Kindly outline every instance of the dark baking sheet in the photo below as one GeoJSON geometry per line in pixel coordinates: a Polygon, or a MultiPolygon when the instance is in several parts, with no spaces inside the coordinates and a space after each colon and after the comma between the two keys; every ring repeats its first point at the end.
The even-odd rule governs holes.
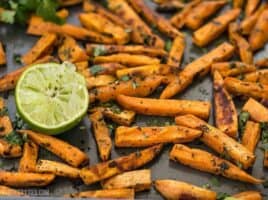
{"type": "MultiPolygon", "coordinates": [[[[212,185],[211,189],[218,192],[223,192],[231,194],[237,193],[246,190],[258,190],[268,197],[268,190],[261,185],[257,186],[227,179],[222,177],[218,177],[189,168],[169,160],[168,155],[172,145],[166,145],[160,156],[152,162],[144,167],[152,169],[152,174],[153,180],[158,179],[175,179],[191,183],[200,186],[207,184],[212,185]],[[220,186],[216,186],[210,183],[213,176],[219,180],[220,186]]],[[[24,54],[37,41],[37,37],[30,36],[25,34],[26,28],[15,25],[6,25],[0,24],[0,39],[5,45],[8,58],[8,67],[0,68],[0,76],[20,67],[14,60],[14,55],[19,54],[24,54]]],[[[67,141],[85,151],[90,157],[91,165],[100,162],[97,151],[96,145],[90,129],[90,123],[86,116],[78,127],[58,136],[60,138],[67,141]]],[[[96,189],[101,188],[99,184],[89,186],[85,186],[81,180],[73,180],[57,177],[55,181],[50,186],[38,189],[34,188],[23,189],[23,191],[30,195],[35,196],[34,199],[38,196],[55,198],[63,195],[63,194],[81,191],[89,189],[96,189]]],[[[184,99],[203,100],[212,101],[212,89],[211,78],[208,76],[201,80],[197,80],[183,93],[176,98],[184,99]]],[[[207,48],[200,49],[191,44],[191,31],[183,30],[187,35],[187,45],[184,56],[183,67],[187,63],[200,56],[224,39],[223,37],[216,41],[207,48]]],[[[257,157],[255,164],[249,171],[253,176],[260,178],[266,178],[268,174],[268,170],[266,170],[262,167],[263,157],[263,153],[258,147],[256,151],[257,157]]],[[[1,93],[0,95],[5,98],[8,105],[9,113],[12,119],[15,120],[16,110],[14,100],[14,91],[6,93],[1,93]]],[[[152,186],[150,191],[139,192],[135,195],[137,199],[162,199],[152,186]]],[[[0,159],[0,168],[8,170],[17,170],[18,159],[9,160],[5,159],[0,159]]],[[[79,24],[77,16],[81,10],[81,6],[77,6],[70,9],[71,14],[67,21],[74,24],[79,24]]],[[[137,150],[138,149],[123,149],[113,148],[111,158],[115,158],[137,150]]],[[[137,116],[136,124],[144,126],[157,117],[137,116]]],[[[42,149],[40,153],[40,158],[59,159],[48,152],[42,149]]],[[[256,54],[256,58],[260,58],[268,56],[268,51],[267,47],[256,54]]],[[[198,142],[196,142],[189,145],[211,151],[198,142]]],[[[158,118],[156,118],[162,122],[174,120],[171,118],[158,118]]],[[[153,96],[158,96],[162,88],[160,88],[153,96]]],[[[243,100],[236,100],[237,105],[242,104],[243,100]]],[[[213,113],[211,113],[210,122],[213,123],[213,113]]],[[[155,5],[147,0],[152,7],[155,5]]]]}

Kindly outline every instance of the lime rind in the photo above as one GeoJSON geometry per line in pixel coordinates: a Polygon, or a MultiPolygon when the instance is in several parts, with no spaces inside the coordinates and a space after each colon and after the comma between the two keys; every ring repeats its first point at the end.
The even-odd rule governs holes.
{"type": "Polygon", "coordinates": [[[24,72],[19,79],[15,92],[17,109],[22,118],[34,129],[49,134],[59,134],[75,126],[83,117],[86,114],[89,102],[88,93],[84,77],[75,72],[75,68],[69,63],[58,64],[54,63],[49,63],[45,64],[41,64],[35,65],[24,72]]]}

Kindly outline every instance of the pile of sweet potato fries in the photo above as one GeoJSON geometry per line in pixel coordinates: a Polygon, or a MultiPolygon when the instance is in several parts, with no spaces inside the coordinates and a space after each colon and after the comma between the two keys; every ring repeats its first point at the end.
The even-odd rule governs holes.
{"type": "MultiPolygon", "coordinates": [[[[148,7],[144,0],[107,0],[107,7],[92,1],[71,0],[63,1],[63,7],[83,3],[83,11],[78,15],[81,26],[69,24],[60,25],[45,21],[40,17],[32,15],[28,23],[27,34],[41,36],[36,44],[20,58],[24,66],[0,78],[0,93],[14,89],[21,74],[27,69],[38,63],[71,61],[76,67],[77,71],[85,77],[89,93],[90,103],[89,115],[100,158],[103,162],[89,166],[89,156],[78,148],[54,137],[28,130],[17,130],[17,133],[28,138],[23,145],[11,144],[3,138],[13,131],[12,124],[8,115],[4,112],[0,112],[0,154],[4,158],[21,158],[17,172],[0,171],[0,195],[8,195],[15,196],[24,194],[12,188],[39,187],[48,185],[58,176],[67,177],[71,179],[82,179],[86,186],[100,181],[102,190],[88,191],[65,195],[70,197],[118,198],[133,199],[136,192],[150,189],[152,184],[165,199],[186,199],[215,200],[218,194],[210,189],[175,180],[152,180],[150,169],[137,170],[160,155],[163,144],[174,143],[169,155],[169,159],[197,170],[252,184],[261,184],[264,180],[252,176],[246,170],[253,166],[256,158],[255,149],[260,140],[263,127],[268,120],[268,110],[266,106],[268,98],[268,65],[268,58],[253,62],[254,53],[263,48],[268,40],[268,4],[259,0],[233,0],[233,6],[227,6],[227,0],[192,0],[187,3],[177,0],[153,0],[158,4],[157,11],[176,11],[169,20],[148,7]],[[177,99],[171,98],[187,89],[196,79],[210,74],[213,80],[213,100],[215,124],[211,125],[207,121],[211,114],[211,103],[206,101],[177,99]],[[180,29],[187,28],[192,30],[192,42],[199,47],[205,47],[227,31],[228,39],[185,66],[180,66],[186,46],[185,37],[180,29]],[[175,118],[175,125],[146,127],[132,126],[136,114],[155,116],[166,116],[175,118]],[[114,147],[147,147],[140,151],[118,158],[109,158],[114,140],[114,147]],[[239,113],[232,99],[241,96],[246,100],[241,112],[248,116],[241,126],[238,117],[239,113]],[[38,159],[39,146],[61,158],[63,162],[38,159]],[[197,139],[214,151],[214,154],[184,145],[197,139]],[[113,141],[105,119],[111,120],[119,125],[116,129],[113,141]],[[161,85],[166,85],[159,98],[147,98],[161,85]],[[162,36],[168,37],[173,41],[171,47],[165,50],[165,43],[162,36]],[[87,41],[85,49],[77,41],[87,41]],[[104,106],[114,100],[118,105],[104,106]],[[236,61],[228,61],[236,55],[236,61]],[[219,12],[221,8],[226,10],[219,12]]],[[[259,191],[245,191],[231,197],[242,200],[258,200],[263,199],[259,191]]],[[[0,43],[0,65],[6,65],[5,51],[0,43]]],[[[69,14],[65,7],[56,14],[65,20],[69,14]]],[[[264,166],[268,168],[268,151],[265,151],[264,166]]],[[[0,111],[5,109],[5,101],[0,98],[0,111]]]]}

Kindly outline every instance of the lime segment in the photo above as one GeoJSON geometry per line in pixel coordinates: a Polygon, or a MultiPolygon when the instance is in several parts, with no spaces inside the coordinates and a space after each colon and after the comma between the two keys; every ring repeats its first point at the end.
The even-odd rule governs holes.
{"type": "Polygon", "coordinates": [[[88,107],[88,93],[85,80],[82,76],[75,71],[75,67],[70,63],[57,64],[55,63],[48,63],[46,64],[39,64],[32,67],[25,71],[20,78],[17,84],[15,94],[17,109],[23,119],[34,129],[49,134],[56,134],[61,133],[75,126],[82,118],[86,112],[88,107]]]}

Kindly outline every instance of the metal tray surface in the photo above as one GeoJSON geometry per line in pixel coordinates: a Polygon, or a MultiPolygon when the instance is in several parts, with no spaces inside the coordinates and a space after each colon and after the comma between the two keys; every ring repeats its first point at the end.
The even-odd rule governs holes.
{"type": "MultiPolygon", "coordinates": [[[[268,188],[265,189],[262,185],[255,186],[237,181],[233,181],[225,178],[198,171],[169,160],[168,155],[172,145],[166,145],[159,157],[144,167],[152,169],[152,174],[153,180],[160,179],[174,179],[191,183],[200,186],[207,184],[211,184],[211,189],[218,192],[223,192],[231,194],[237,193],[246,190],[260,190],[264,196],[268,195],[268,188]],[[210,182],[214,176],[218,179],[219,185],[214,185],[210,182]]],[[[14,60],[14,55],[19,54],[23,55],[39,38],[27,35],[25,34],[26,28],[15,25],[6,25],[0,24],[0,40],[5,44],[8,60],[8,67],[4,67],[0,68],[0,76],[12,71],[20,67],[14,60]]],[[[100,189],[100,185],[96,184],[89,186],[84,185],[81,180],[73,180],[57,177],[55,181],[47,187],[36,189],[37,188],[23,189],[21,190],[34,197],[31,199],[54,199],[67,193],[71,193],[91,189],[100,189]],[[51,197],[49,198],[40,198],[42,197],[51,197]]],[[[86,116],[77,127],[69,131],[58,136],[56,136],[78,147],[84,151],[89,155],[91,165],[101,162],[98,156],[96,144],[91,132],[90,123],[86,116]]],[[[193,84],[184,92],[175,98],[182,99],[203,100],[212,101],[212,83],[211,79],[208,75],[207,77],[199,80],[195,80],[193,84]]],[[[202,55],[217,44],[224,40],[225,35],[206,48],[201,49],[192,45],[191,38],[191,32],[187,30],[183,30],[187,35],[187,46],[185,50],[182,67],[196,58],[202,55]]],[[[249,171],[254,176],[260,178],[268,178],[268,170],[263,168],[263,153],[258,147],[256,151],[257,157],[254,166],[249,171]]],[[[16,113],[16,109],[14,99],[14,91],[3,93],[0,94],[7,101],[10,116],[14,121],[16,113]]],[[[143,116],[138,115],[135,122],[139,126],[144,126],[156,118],[159,122],[172,121],[175,119],[170,118],[143,116]]],[[[162,199],[159,193],[152,187],[150,191],[139,192],[135,195],[137,199],[162,199]]],[[[0,168],[13,171],[17,169],[18,159],[0,159],[0,168]]],[[[129,149],[127,148],[113,148],[110,158],[115,158],[136,151],[136,148],[129,149]]],[[[68,19],[68,23],[79,24],[77,15],[81,10],[81,5],[70,8],[70,15],[68,19]]],[[[58,158],[43,149],[39,153],[40,158],[44,158],[57,160],[58,158]]],[[[268,55],[268,46],[256,54],[256,59],[264,57],[268,55]]],[[[201,148],[212,151],[197,141],[190,144],[190,146],[201,148]]],[[[238,106],[243,104],[243,100],[239,99],[235,101],[238,106]]],[[[163,88],[159,88],[153,96],[157,97],[163,88]]],[[[211,112],[210,121],[213,125],[213,112],[211,112]]],[[[155,6],[151,1],[147,0],[150,6],[155,6]]],[[[5,199],[13,199],[11,198],[2,198],[5,199]]],[[[220,12],[224,12],[223,8],[220,12]]],[[[268,199],[268,197],[263,198],[268,199]]]]}

